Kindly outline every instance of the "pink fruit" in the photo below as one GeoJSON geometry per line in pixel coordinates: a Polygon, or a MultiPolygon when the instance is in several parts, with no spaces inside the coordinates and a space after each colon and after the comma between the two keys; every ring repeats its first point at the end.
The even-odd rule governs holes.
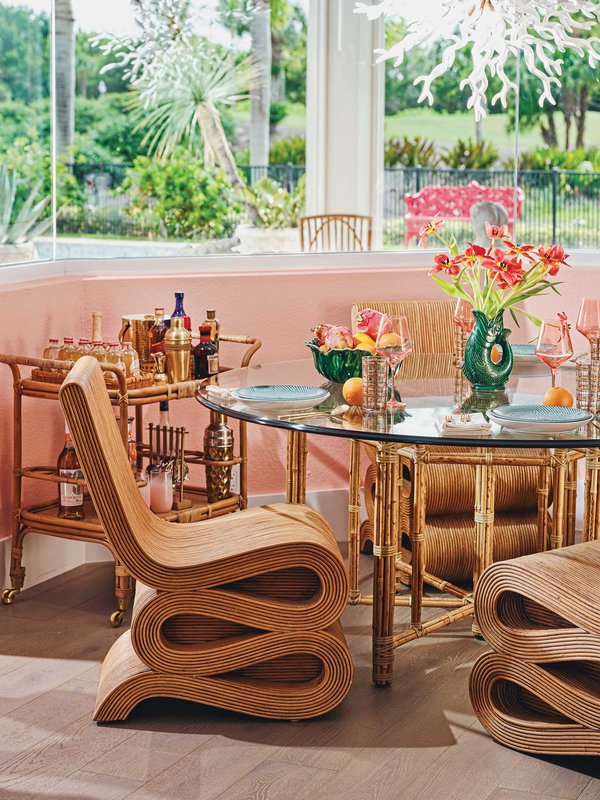
{"type": "Polygon", "coordinates": [[[357,329],[359,333],[366,333],[376,342],[378,335],[390,332],[392,329],[392,325],[387,315],[373,309],[368,308],[360,311],[357,317],[357,329]]]}
{"type": "Polygon", "coordinates": [[[330,328],[327,332],[325,338],[325,343],[328,349],[345,349],[354,347],[354,341],[352,333],[346,326],[338,325],[330,328]]]}
{"type": "Polygon", "coordinates": [[[327,333],[333,326],[329,324],[321,324],[310,329],[317,341],[318,345],[320,346],[324,344],[327,333]]]}

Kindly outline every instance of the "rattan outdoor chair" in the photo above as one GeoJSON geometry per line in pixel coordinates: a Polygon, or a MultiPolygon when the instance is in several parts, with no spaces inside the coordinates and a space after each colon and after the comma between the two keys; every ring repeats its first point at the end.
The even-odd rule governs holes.
{"type": "Polygon", "coordinates": [[[94,505],[117,557],[137,582],[131,628],[114,643],[103,664],[94,718],[99,721],[123,720],[144,699],[158,696],[184,699],[262,717],[281,719],[301,719],[321,715],[338,705],[347,693],[352,679],[352,663],[339,622],[348,593],[347,575],[333,533],[322,516],[307,506],[280,504],[258,508],[190,524],[172,524],[150,512],[139,493],[114,416],[100,368],[93,358],[87,356],[77,361],[60,389],[60,400],[94,505]]]}
{"type": "Polygon", "coordinates": [[[319,215],[305,216],[299,218],[300,243],[302,252],[341,252],[368,251],[372,249],[372,227],[373,221],[371,216],[351,214],[323,214],[319,215]]]}

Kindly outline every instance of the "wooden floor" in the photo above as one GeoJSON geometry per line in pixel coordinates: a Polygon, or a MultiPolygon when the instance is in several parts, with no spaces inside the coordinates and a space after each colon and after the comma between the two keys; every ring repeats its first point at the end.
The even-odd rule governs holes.
{"type": "Polygon", "coordinates": [[[397,650],[395,685],[389,689],[373,689],[370,680],[370,608],[348,608],[343,620],[356,665],[355,684],[343,705],[324,719],[299,723],[263,722],[181,702],[153,701],[141,706],[125,724],[97,726],[91,719],[101,660],[119,632],[110,628],[112,569],[110,564],[87,565],[24,593],[13,606],[0,608],[0,800],[122,800],[271,800],[320,800],[548,800],[556,798],[600,800],[600,766],[592,759],[535,759],[506,749],[492,742],[475,720],[468,700],[467,685],[471,665],[486,645],[472,638],[468,621],[397,650]]]}

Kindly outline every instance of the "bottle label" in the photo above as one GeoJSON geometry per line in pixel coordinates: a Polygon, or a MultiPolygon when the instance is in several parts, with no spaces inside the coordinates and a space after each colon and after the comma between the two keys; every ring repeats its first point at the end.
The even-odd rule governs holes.
{"type": "MultiPolygon", "coordinates": [[[[83,487],[79,485],[60,483],[60,505],[64,507],[72,507],[83,506],[83,487]]],[[[61,469],[58,471],[59,477],[74,479],[83,479],[83,474],[81,470],[73,470],[61,469]]]]}
{"type": "Polygon", "coordinates": [[[219,371],[219,357],[217,353],[209,355],[207,359],[208,363],[208,374],[211,375],[217,374],[219,371]]]}

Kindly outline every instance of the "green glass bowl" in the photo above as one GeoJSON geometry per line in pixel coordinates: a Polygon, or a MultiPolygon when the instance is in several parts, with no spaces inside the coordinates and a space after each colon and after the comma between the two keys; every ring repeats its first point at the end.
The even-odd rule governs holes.
{"type": "Polygon", "coordinates": [[[350,378],[357,377],[362,377],[362,357],[372,357],[371,353],[367,350],[347,349],[333,349],[327,352],[321,351],[315,339],[305,343],[312,351],[315,367],[320,374],[329,381],[336,383],[343,383],[350,378]]]}

